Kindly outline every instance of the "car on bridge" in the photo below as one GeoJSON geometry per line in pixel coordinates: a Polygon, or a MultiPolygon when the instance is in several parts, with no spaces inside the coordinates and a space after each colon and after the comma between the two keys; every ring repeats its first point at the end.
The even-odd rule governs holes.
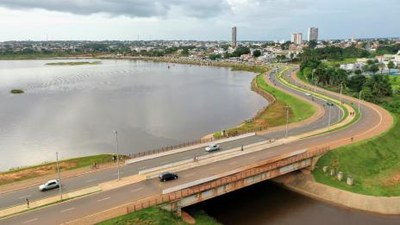
{"type": "Polygon", "coordinates": [[[53,179],[55,180],[50,180],[43,184],[42,184],[37,188],[41,191],[44,191],[52,189],[57,188],[60,186],[59,180],[53,179]]]}
{"type": "Polygon", "coordinates": [[[178,179],[178,175],[174,173],[168,172],[164,172],[166,173],[163,173],[159,175],[159,179],[161,182],[165,182],[166,181],[178,179]]]}
{"type": "Polygon", "coordinates": [[[205,151],[209,152],[216,151],[220,149],[220,146],[218,144],[214,143],[212,144],[211,144],[205,148],[205,151]]]}

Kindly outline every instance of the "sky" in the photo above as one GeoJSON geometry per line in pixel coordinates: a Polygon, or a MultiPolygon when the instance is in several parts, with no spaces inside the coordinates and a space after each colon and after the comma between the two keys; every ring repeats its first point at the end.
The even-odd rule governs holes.
{"type": "Polygon", "coordinates": [[[17,40],[168,40],[231,40],[231,27],[236,26],[238,30],[238,40],[289,40],[292,33],[302,31],[304,40],[307,35],[307,28],[313,26],[318,27],[320,39],[370,38],[379,37],[400,37],[400,0],[0,0],[0,41],[17,40]]]}

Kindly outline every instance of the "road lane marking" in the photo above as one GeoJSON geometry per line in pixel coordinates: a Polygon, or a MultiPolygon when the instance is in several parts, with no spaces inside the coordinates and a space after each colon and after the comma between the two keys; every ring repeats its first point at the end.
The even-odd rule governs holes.
{"type": "Polygon", "coordinates": [[[98,202],[104,201],[110,199],[112,197],[108,197],[101,199],[97,200],[97,202],[98,202]]]}
{"type": "Polygon", "coordinates": [[[30,223],[38,220],[38,218],[33,218],[35,219],[28,220],[23,222],[23,224],[30,223]]]}
{"type": "Polygon", "coordinates": [[[139,191],[143,189],[143,187],[139,187],[141,188],[136,188],[131,190],[131,192],[135,192],[139,191]]]}
{"type": "Polygon", "coordinates": [[[24,195],[26,196],[22,196],[17,199],[22,199],[27,198],[32,196],[30,195],[24,195]]]}
{"type": "Polygon", "coordinates": [[[62,210],[59,212],[64,213],[75,209],[76,208],[72,207],[64,210],[62,210]]]}
{"type": "Polygon", "coordinates": [[[138,169],[139,171],[142,170],[146,169],[148,167],[142,166],[144,167],[139,167],[138,169]]]}
{"type": "Polygon", "coordinates": [[[96,179],[88,179],[90,180],[86,180],[85,183],[87,183],[92,182],[98,180],[96,179]]]}

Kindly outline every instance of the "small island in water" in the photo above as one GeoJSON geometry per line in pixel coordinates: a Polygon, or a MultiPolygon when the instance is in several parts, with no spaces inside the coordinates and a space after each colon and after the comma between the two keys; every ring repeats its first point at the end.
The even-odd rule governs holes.
{"type": "Polygon", "coordinates": [[[47,63],[44,65],[94,65],[101,64],[101,62],[99,61],[90,62],[86,61],[81,61],[77,62],[61,62],[47,63]]]}
{"type": "Polygon", "coordinates": [[[25,92],[23,90],[19,89],[13,89],[9,92],[12,94],[22,94],[25,92]]]}

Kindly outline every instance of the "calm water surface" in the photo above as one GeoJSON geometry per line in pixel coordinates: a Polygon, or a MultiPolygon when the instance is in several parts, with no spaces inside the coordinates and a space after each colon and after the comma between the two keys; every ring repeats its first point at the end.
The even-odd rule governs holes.
{"type": "Polygon", "coordinates": [[[113,130],[118,130],[121,153],[133,153],[194,140],[211,132],[234,126],[251,117],[268,102],[250,90],[250,83],[255,74],[243,72],[234,72],[224,68],[171,64],[168,70],[168,64],[126,60],[102,60],[101,65],[61,66],[53,66],[45,65],[50,60],[0,61],[0,171],[13,167],[30,165],[48,161],[54,161],[56,151],[64,158],[114,152],[114,138],[113,130]],[[9,92],[14,88],[24,89],[25,94],[12,96],[9,92]]]}
{"type": "Polygon", "coordinates": [[[191,207],[187,208],[189,212],[201,209],[224,225],[400,225],[400,216],[385,216],[347,209],[320,202],[284,189],[269,182],[263,182],[222,196],[191,207]]]}

